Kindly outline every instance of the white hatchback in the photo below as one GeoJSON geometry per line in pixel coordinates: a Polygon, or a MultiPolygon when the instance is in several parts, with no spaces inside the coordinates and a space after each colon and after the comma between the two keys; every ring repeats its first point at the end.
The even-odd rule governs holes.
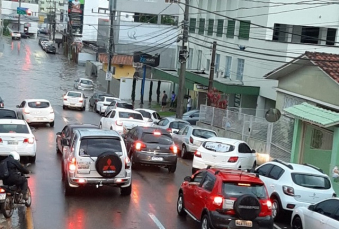
{"type": "Polygon", "coordinates": [[[95,108],[96,106],[96,112],[100,114],[101,115],[103,115],[105,112],[108,106],[109,106],[111,102],[116,101],[120,101],[120,99],[119,98],[104,96],[100,97],[100,100],[98,100],[98,103],[97,101],[95,108]]]}
{"type": "Polygon", "coordinates": [[[71,91],[69,91],[64,95],[63,100],[63,109],[70,108],[79,108],[83,111],[85,110],[86,106],[86,99],[87,97],[81,92],[71,91]]]}
{"type": "Polygon", "coordinates": [[[248,144],[243,141],[239,140],[219,137],[212,137],[205,141],[201,145],[194,154],[192,168],[192,173],[195,173],[197,170],[206,168],[208,165],[213,166],[231,169],[250,169],[255,168],[256,164],[256,152],[249,147],[248,144]]]}
{"type": "Polygon", "coordinates": [[[18,108],[17,110],[18,118],[20,118],[24,120],[29,124],[34,123],[49,123],[51,127],[54,127],[54,122],[55,116],[54,111],[49,101],[44,99],[27,99],[21,102],[21,104],[16,106],[18,108]]]}
{"type": "Polygon", "coordinates": [[[23,120],[13,119],[0,119],[0,156],[8,156],[11,151],[15,151],[19,153],[20,156],[28,156],[31,163],[35,162],[36,156],[36,149],[37,147],[36,140],[30,128],[27,123],[23,120]]]}

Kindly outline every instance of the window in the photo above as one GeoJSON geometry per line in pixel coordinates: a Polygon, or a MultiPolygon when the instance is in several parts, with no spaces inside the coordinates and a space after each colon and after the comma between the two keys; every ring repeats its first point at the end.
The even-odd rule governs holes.
{"type": "Polygon", "coordinates": [[[240,21],[239,34],[239,39],[244,39],[248,40],[249,39],[250,29],[250,21],[240,21]]]}
{"type": "Polygon", "coordinates": [[[202,53],[202,50],[198,50],[198,57],[197,66],[197,70],[200,70],[201,68],[202,53]]]}
{"type": "Polygon", "coordinates": [[[163,135],[165,134],[159,135],[155,135],[152,133],[143,133],[143,134],[141,138],[141,142],[142,141],[145,143],[149,143],[163,145],[172,145],[173,143],[173,141],[170,135],[163,135]]]}
{"type": "Polygon", "coordinates": [[[242,81],[243,79],[244,63],[244,59],[240,59],[238,58],[237,73],[236,80],[242,81]]]}
{"type": "Polygon", "coordinates": [[[215,65],[215,72],[218,73],[220,62],[220,54],[216,54],[215,65]]]}
{"type": "Polygon", "coordinates": [[[113,118],[114,118],[116,113],[116,111],[112,111],[110,116],[108,117],[113,118]]]}
{"type": "Polygon", "coordinates": [[[107,151],[122,152],[121,143],[119,138],[82,138],[81,141],[79,153],[81,157],[81,155],[88,155],[92,157],[98,157],[103,152],[107,151]]]}
{"type": "Polygon", "coordinates": [[[123,112],[119,112],[119,118],[133,119],[142,120],[143,120],[143,118],[141,114],[135,113],[123,112]]]}
{"type": "Polygon", "coordinates": [[[202,145],[204,148],[210,151],[224,153],[233,151],[236,148],[232,145],[226,144],[227,143],[213,142],[207,141],[202,144],[202,145]]]}
{"type": "Polygon", "coordinates": [[[210,192],[212,191],[215,183],[216,179],[212,174],[208,173],[207,174],[204,179],[202,184],[202,188],[210,192]]]}
{"type": "MultiPolygon", "coordinates": [[[[24,124],[0,124],[0,133],[16,133],[25,134],[29,134],[29,131],[26,125],[24,124]]],[[[9,137],[8,137],[9,139],[11,138],[9,137]]]]}
{"type": "Polygon", "coordinates": [[[164,119],[160,121],[158,125],[162,126],[166,126],[169,122],[169,120],[168,119],[164,119]]]}
{"type": "Polygon", "coordinates": [[[36,102],[28,102],[28,107],[33,108],[46,108],[50,107],[50,106],[49,102],[42,102],[38,101],[36,102]]]}
{"type": "Polygon", "coordinates": [[[138,112],[139,112],[144,116],[142,117],[148,118],[152,118],[150,113],[142,110],[138,110],[138,112]]]}
{"type": "Polygon", "coordinates": [[[232,57],[230,56],[226,56],[226,64],[224,76],[225,78],[230,77],[231,77],[231,71],[232,57]]]}
{"type": "Polygon", "coordinates": [[[159,114],[155,112],[154,111],[153,116],[155,119],[160,119],[161,118],[159,114]]]}
{"type": "Polygon", "coordinates": [[[327,32],[326,45],[334,45],[335,43],[335,41],[337,29],[329,28],[328,27],[327,32]]]}
{"type": "Polygon", "coordinates": [[[190,18],[189,25],[189,32],[191,33],[195,33],[196,25],[196,19],[194,18],[190,18]]]}
{"type": "MultiPolygon", "coordinates": [[[[333,135],[331,132],[325,131],[324,131],[320,129],[313,128],[312,131],[310,148],[313,149],[330,150],[332,149],[333,135]]],[[[307,126],[307,128],[312,128],[309,126],[307,126]]]]}
{"type": "Polygon", "coordinates": [[[201,138],[206,139],[213,137],[214,137],[216,136],[215,132],[203,129],[194,129],[192,133],[193,136],[201,138]]]}
{"type": "Polygon", "coordinates": [[[314,211],[320,214],[327,216],[331,216],[337,210],[338,206],[338,201],[336,200],[326,200],[319,203],[315,206],[314,211]]]}
{"type": "Polygon", "coordinates": [[[16,112],[11,110],[2,110],[1,108],[0,113],[0,119],[9,119],[13,118],[16,119],[17,117],[16,112]]]}
{"type": "Polygon", "coordinates": [[[303,187],[317,189],[329,189],[331,188],[331,184],[328,178],[326,177],[313,175],[305,174],[293,173],[291,174],[293,182],[298,185],[303,187]]]}
{"type": "Polygon", "coordinates": [[[68,91],[67,96],[74,97],[79,97],[77,98],[81,97],[81,93],[73,92],[69,92],[68,91]]]}
{"type": "Polygon", "coordinates": [[[189,56],[187,69],[192,69],[192,64],[193,60],[194,52],[193,48],[189,48],[189,56]]]}
{"type": "Polygon", "coordinates": [[[252,150],[244,143],[240,143],[238,149],[239,153],[252,153],[252,150]]]}
{"type": "Polygon", "coordinates": [[[118,101],[117,106],[117,107],[129,109],[132,109],[133,111],[134,108],[132,104],[124,103],[119,103],[118,101]]]}
{"type": "Polygon", "coordinates": [[[283,24],[274,24],[273,39],[271,39],[275,41],[286,42],[287,40],[287,32],[286,34],[287,29],[287,25],[283,24]]]}
{"type": "Polygon", "coordinates": [[[270,173],[268,177],[273,179],[278,180],[284,172],[284,170],[278,166],[274,166],[270,172],[270,173]]]}
{"type": "MultiPolygon", "coordinates": [[[[334,214],[332,218],[338,221],[339,221],[339,209],[338,209],[335,214],[334,214]]],[[[336,204],[333,205],[338,205],[338,203],[337,201],[336,204]]]]}
{"type": "Polygon", "coordinates": [[[303,43],[318,44],[320,29],[319,27],[307,27],[303,26],[302,29],[301,34],[301,38],[300,42],[303,43]]]}
{"type": "Polygon", "coordinates": [[[205,30],[205,19],[204,18],[200,18],[199,23],[199,25],[198,34],[203,35],[205,30]]]}
{"type": "Polygon", "coordinates": [[[207,35],[212,36],[210,35],[214,35],[213,34],[214,20],[213,19],[209,19],[208,22],[208,28],[207,35]]]}
{"type": "Polygon", "coordinates": [[[169,128],[180,129],[188,125],[189,125],[189,124],[182,122],[175,121],[171,123],[169,127],[169,128]]]}
{"type": "Polygon", "coordinates": [[[93,84],[92,81],[88,80],[81,80],[81,82],[79,83],[87,85],[92,85],[93,84]]]}
{"type": "Polygon", "coordinates": [[[189,128],[187,125],[184,129],[182,136],[183,135],[187,135],[189,128]]]}
{"type": "Polygon", "coordinates": [[[185,127],[183,128],[182,128],[179,130],[178,135],[183,135],[184,131],[189,127],[185,127]]]}
{"type": "Polygon", "coordinates": [[[210,61],[210,59],[207,59],[206,64],[206,70],[209,71],[210,69],[210,64],[211,66],[210,61]]]}
{"type": "Polygon", "coordinates": [[[200,184],[205,174],[205,171],[201,172],[200,172],[196,174],[193,178],[191,182],[199,183],[200,184]]]}
{"type": "Polygon", "coordinates": [[[217,31],[216,36],[218,37],[222,37],[223,33],[224,20],[223,19],[219,19],[217,22],[217,31]]]}
{"type": "Polygon", "coordinates": [[[269,176],[268,175],[273,166],[272,164],[267,164],[262,166],[255,171],[257,171],[259,175],[265,176],[269,176]]]}
{"type": "Polygon", "coordinates": [[[232,20],[228,20],[228,24],[227,28],[226,37],[230,38],[234,38],[235,23],[236,22],[232,20]]]}
{"type": "Polygon", "coordinates": [[[239,184],[237,183],[233,183],[223,182],[223,187],[222,185],[223,193],[224,197],[229,198],[237,198],[242,195],[247,194],[251,194],[255,195],[258,199],[267,199],[267,195],[265,187],[265,185],[252,183],[253,184],[244,185],[243,183],[239,184]]]}

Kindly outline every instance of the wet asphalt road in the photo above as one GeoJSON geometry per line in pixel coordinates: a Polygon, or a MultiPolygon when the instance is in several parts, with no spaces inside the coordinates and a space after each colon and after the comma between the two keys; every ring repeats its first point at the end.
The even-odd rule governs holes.
{"type": "MultiPolygon", "coordinates": [[[[83,112],[75,110],[62,110],[62,95],[68,90],[73,90],[73,82],[78,77],[86,77],[84,73],[85,69],[69,62],[61,53],[55,55],[46,53],[39,47],[37,39],[14,41],[6,40],[4,53],[0,60],[1,79],[0,90],[0,95],[5,101],[5,108],[13,108],[24,99],[33,98],[41,98],[50,100],[55,112],[55,125],[53,129],[48,126],[35,126],[34,131],[38,146],[36,163],[30,167],[33,172],[29,181],[33,199],[31,210],[35,229],[62,229],[109,228],[142,229],[199,228],[197,223],[188,217],[184,220],[178,217],[176,211],[176,204],[178,188],[186,175],[190,175],[191,167],[191,159],[185,160],[179,159],[177,170],[174,174],[169,174],[166,169],[150,168],[144,168],[133,172],[133,188],[131,196],[127,197],[120,196],[120,190],[116,188],[104,187],[98,189],[92,188],[81,190],[74,196],[66,198],[63,193],[63,186],[61,181],[60,158],[56,153],[55,146],[55,133],[61,131],[66,123],[86,123],[99,124],[100,116],[88,108],[83,112]]],[[[29,215],[22,206],[16,212],[11,220],[6,220],[0,215],[0,228],[30,228],[29,215]]],[[[279,224],[277,228],[289,228],[279,224]]],[[[89,96],[94,92],[84,92],[89,96]]],[[[291,219],[285,219],[288,224],[291,219]]]]}

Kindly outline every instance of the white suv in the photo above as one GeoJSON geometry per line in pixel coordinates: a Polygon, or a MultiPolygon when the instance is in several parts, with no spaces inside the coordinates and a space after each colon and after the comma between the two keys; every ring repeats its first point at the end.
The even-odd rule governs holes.
{"type": "Polygon", "coordinates": [[[296,207],[307,206],[332,197],[336,195],[328,176],[322,172],[322,170],[312,165],[306,164],[301,165],[301,164],[288,163],[278,160],[273,160],[262,165],[257,168],[256,171],[259,175],[261,180],[265,183],[268,193],[272,201],[272,216],[276,219],[284,217],[284,211],[293,211],[296,207]]]}
{"type": "Polygon", "coordinates": [[[62,172],[64,183],[64,187],[65,195],[72,195],[77,188],[87,186],[93,186],[100,187],[104,185],[119,187],[121,191],[121,195],[130,195],[132,190],[131,169],[131,164],[127,152],[124,141],[120,135],[115,131],[94,129],[76,129],[70,142],[66,139],[62,139],[62,144],[66,149],[64,152],[62,166],[62,172]]]}

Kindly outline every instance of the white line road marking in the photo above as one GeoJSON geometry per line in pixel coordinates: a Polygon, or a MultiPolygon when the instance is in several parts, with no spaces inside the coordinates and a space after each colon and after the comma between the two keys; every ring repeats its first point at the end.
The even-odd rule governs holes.
{"type": "Polygon", "coordinates": [[[157,218],[154,214],[150,213],[148,214],[149,216],[153,221],[159,229],[165,229],[165,228],[157,218]]]}
{"type": "Polygon", "coordinates": [[[283,229],[281,228],[275,224],[274,223],[274,227],[277,229],[283,229]]]}
{"type": "Polygon", "coordinates": [[[63,117],[64,122],[68,123],[69,121],[68,122],[67,118],[63,117]]]}

